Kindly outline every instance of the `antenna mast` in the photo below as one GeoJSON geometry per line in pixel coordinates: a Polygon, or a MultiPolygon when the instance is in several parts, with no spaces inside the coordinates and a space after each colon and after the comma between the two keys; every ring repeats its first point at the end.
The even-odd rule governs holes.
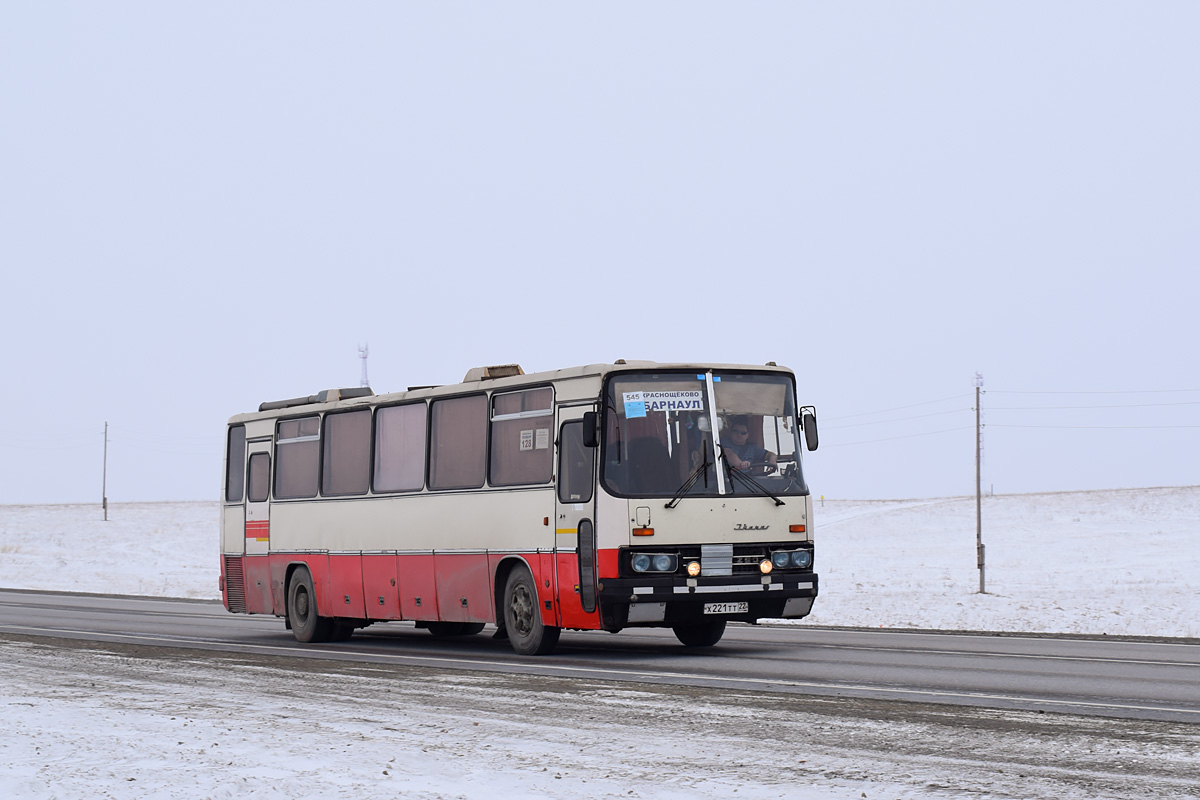
{"type": "Polygon", "coordinates": [[[359,357],[361,361],[361,376],[360,387],[369,387],[367,359],[368,359],[368,344],[359,346],[359,357]]]}

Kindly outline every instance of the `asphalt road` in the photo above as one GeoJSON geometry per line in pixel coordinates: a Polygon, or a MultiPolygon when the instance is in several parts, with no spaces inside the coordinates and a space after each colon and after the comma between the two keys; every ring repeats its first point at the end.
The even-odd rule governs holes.
{"type": "Polygon", "coordinates": [[[505,642],[491,639],[491,628],[476,636],[440,641],[406,623],[380,624],[356,633],[350,642],[301,646],[276,618],[228,614],[219,603],[147,598],[0,590],[0,635],[33,636],[296,659],[305,658],[357,663],[628,682],[827,697],[840,697],[1191,723],[1200,723],[1200,644],[1193,642],[1066,637],[973,635],[960,633],[822,629],[796,625],[731,625],[719,646],[699,651],[680,646],[670,631],[631,628],[616,635],[594,632],[565,632],[555,655],[532,658],[517,657],[505,642]]]}

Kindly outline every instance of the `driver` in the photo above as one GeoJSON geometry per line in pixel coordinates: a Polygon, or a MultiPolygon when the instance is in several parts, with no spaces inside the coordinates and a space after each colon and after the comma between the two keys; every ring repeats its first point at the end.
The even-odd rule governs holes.
{"type": "Polygon", "coordinates": [[[736,416],[730,419],[728,441],[721,442],[724,455],[732,470],[745,471],[755,466],[763,467],[766,474],[773,472],[777,467],[777,455],[750,441],[748,437],[750,429],[748,417],[736,416]]]}

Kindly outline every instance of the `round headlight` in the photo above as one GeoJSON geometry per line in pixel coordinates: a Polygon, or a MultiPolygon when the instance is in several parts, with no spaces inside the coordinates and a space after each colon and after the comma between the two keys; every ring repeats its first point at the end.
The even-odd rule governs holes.
{"type": "Polygon", "coordinates": [[[674,563],[674,559],[672,556],[664,554],[654,556],[653,561],[653,566],[655,571],[664,572],[673,571],[674,563]]]}
{"type": "Polygon", "coordinates": [[[771,560],[774,568],[779,569],[787,568],[791,564],[792,554],[784,551],[772,553],[771,560]]]}
{"type": "Polygon", "coordinates": [[[791,561],[793,566],[800,568],[807,568],[811,566],[812,562],[812,553],[808,550],[798,550],[791,553],[791,561]]]}
{"type": "Polygon", "coordinates": [[[765,559],[760,562],[760,571],[765,574],[772,572],[772,563],[770,559],[765,559]]]}
{"type": "Polygon", "coordinates": [[[697,561],[692,561],[687,566],[687,572],[689,576],[694,577],[698,576],[701,571],[701,564],[697,561]]]}
{"type": "Polygon", "coordinates": [[[631,563],[634,570],[638,572],[645,572],[649,570],[651,566],[651,556],[644,554],[635,554],[632,558],[631,563]]]}

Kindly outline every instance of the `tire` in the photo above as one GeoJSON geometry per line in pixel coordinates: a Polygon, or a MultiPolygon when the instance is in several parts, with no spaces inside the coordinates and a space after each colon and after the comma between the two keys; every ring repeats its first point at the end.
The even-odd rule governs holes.
{"type": "Polygon", "coordinates": [[[316,643],[329,641],[333,633],[334,625],[331,619],[318,616],[316,596],[311,575],[307,568],[301,566],[293,574],[288,589],[287,612],[293,634],[297,640],[303,643],[316,643]]]}
{"type": "Polygon", "coordinates": [[[510,643],[516,653],[523,655],[543,655],[551,653],[556,647],[561,631],[558,627],[546,626],[542,621],[536,584],[528,568],[522,565],[513,569],[508,576],[504,596],[504,617],[510,643]]]}
{"type": "Polygon", "coordinates": [[[680,642],[687,647],[709,647],[718,643],[722,637],[726,627],[726,620],[722,619],[687,625],[674,626],[673,631],[680,642]]]}

